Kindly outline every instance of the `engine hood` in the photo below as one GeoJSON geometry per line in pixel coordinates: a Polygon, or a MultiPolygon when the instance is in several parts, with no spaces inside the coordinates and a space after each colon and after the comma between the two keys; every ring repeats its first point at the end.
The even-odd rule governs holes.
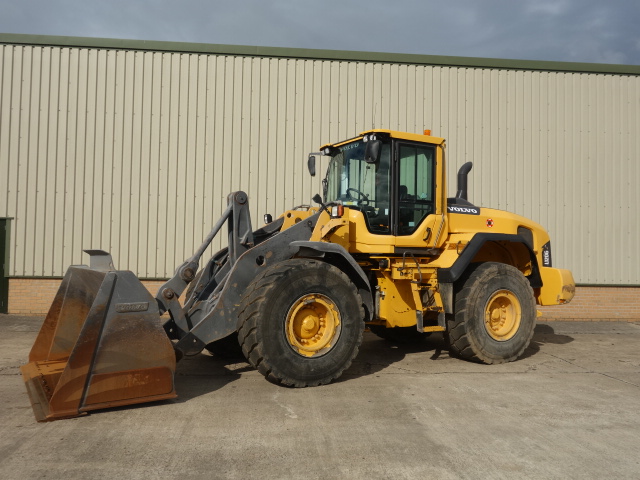
{"type": "Polygon", "coordinates": [[[536,245],[542,245],[549,241],[549,236],[545,229],[539,224],[525,217],[506,211],[490,208],[458,204],[449,204],[447,210],[449,230],[451,234],[462,233],[494,233],[517,234],[520,227],[524,227],[532,231],[536,245]]]}

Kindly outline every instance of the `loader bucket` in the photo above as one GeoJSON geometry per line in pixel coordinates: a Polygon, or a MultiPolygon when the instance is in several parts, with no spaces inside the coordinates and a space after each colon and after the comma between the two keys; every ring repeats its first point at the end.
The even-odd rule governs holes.
{"type": "Polygon", "coordinates": [[[83,267],[70,267],[65,276],[29,355],[29,363],[20,367],[37,421],[45,421],[82,415],[92,410],[166,399],[175,398],[174,377],[176,362],[173,347],[162,326],[156,301],[131,271],[100,271],[83,267]]]}

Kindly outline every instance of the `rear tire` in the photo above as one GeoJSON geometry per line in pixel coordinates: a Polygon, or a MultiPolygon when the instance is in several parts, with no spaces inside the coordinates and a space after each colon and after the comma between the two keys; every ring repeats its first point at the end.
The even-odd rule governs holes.
{"type": "Polygon", "coordinates": [[[468,360],[490,364],[506,363],[517,359],[528,346],[534,333],[536,314],[535,302],[532,289],[528,281],[520,271],[512,266],[500,263],[488,262],[472,265],[461,281],[461,287],[456,293],[453,319],[448,320],[448,334],[451,354],[468,360]]]}
{"type": "Polygon", "coordinates": [[[337,268],[325,262],[306,259],[291,259],[268,268],[250,284],[242,299],[239,316],[240,326],[238,337],[244,354],[250,364],[256,368],[271,382],[288,386],[302,387],[326,384],[336,379],[350,366],[358,351],[364,328],[364,311],[361,298],[355,286],[345,274],[337,268]]]}

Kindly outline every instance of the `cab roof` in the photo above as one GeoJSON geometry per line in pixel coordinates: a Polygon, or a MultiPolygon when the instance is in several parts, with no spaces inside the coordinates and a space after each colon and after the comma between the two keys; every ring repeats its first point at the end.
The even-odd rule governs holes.
{"type": "Polygon", "coordinates": [[[372,129],[361,132],[359,136],[335,143],[331,143],[320,146],[321,150],[327,147],[338,147],[347,143],[362,139],[366,134],[380,133],[395,139],[405,140],[415,142],[434,144],[443,145],[446,139],[442,138],[423,134],[419,134],[383,129],[372,129]]]}

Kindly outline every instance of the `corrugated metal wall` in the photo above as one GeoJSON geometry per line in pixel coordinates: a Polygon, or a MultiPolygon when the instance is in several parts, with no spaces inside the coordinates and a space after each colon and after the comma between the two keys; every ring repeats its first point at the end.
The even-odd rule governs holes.
{"type": "Polygon", "coordinates": [[[115,50],[90,48],[0,45],[0,216],[13,217],[10,276],[61,276],[69,264],[84,263],[82,248],[101,248],[112,252],[117,268],[128,268],[144,278],[167,277],[195,248],[224,209],[228,192],[241,188],[249,193],[254,223],[260,223],[264,212],[278,213],[291,206],[310,202],[311,195],[320,191],[319,178],[311,179],[306,172],[306,154],[325,142],[342,140],[372,127],[421,132],[425,127],[448,139],[449,185],[453,191],[457,167],[466,161],[475,162],[470,181],[470,197],[476,204],[509,210],[539,221],[551,232],[555,265],[572,269],[578,282],[589,284],[640,284],[640,262],[635,247],[640,234],[638,216],[640,173],[640,77],[631,75],[574,73],[322,60],[115,50]]]}

